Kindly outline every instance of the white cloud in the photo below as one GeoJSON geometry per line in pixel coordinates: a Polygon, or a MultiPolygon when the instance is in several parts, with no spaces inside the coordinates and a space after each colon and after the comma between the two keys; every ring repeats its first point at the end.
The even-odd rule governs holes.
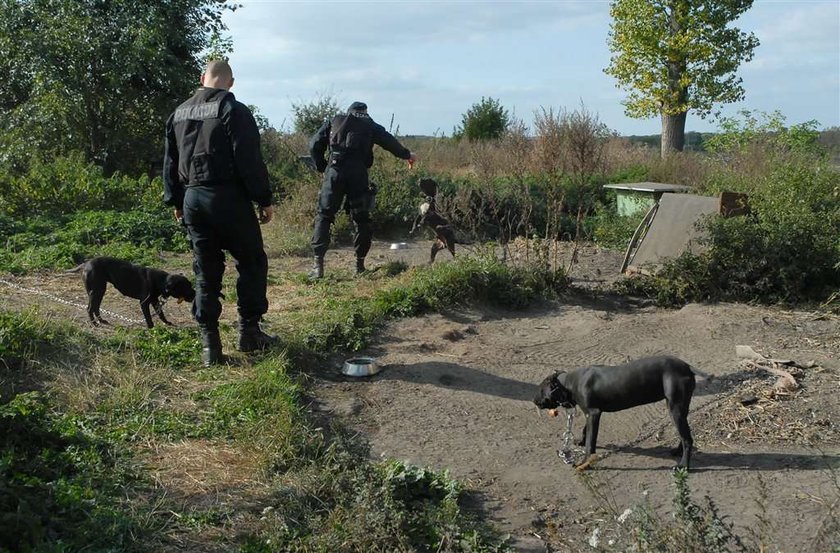
{"type": "MultiPolygon", "coordinates": [[[[231,61],[237,77],[236,96],[257,106],[274,124],[290,120],[291,104],[309,101],[326,92],[345,104],[357,99],[367,101],[378,118],[394,113],[403,133],[429,134],[440,128],[449,133],[469,106],[484,96],[492,96],[529,123],[534,109],[544,106],[577,108],[581,100],[609,126],[625,133],[658,133],[658,120],[631,120],[624,116],[621,102],[626,96],[602,70],[609,62],[607,35],[609,28],[609,4],[605,1],[466,2],[418,1],[393,2],[244,2],[244,7],[225,16],[235,43],[231,61]]],[[[818,2],[757,2],[737,26],[756,33],[761,41],[754,60],[740,69],[748,99],[731,109],[781,109],[792,121],[815,118],[827,125],[840,124],[838,79],[840,75],[840,2],[829,0],[818,2]]],[[[711,130],[713,124],[701,122],[690,114],[688,129],[711,130]]]]}

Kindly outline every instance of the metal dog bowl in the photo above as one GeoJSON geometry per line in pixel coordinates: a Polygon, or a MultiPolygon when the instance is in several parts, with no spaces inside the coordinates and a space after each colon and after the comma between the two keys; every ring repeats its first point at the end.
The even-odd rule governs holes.
{"type": "Polygon", "coordinates": [[[368,376],[378,373],[381,369],[374,358],[366,357],[356,357],[345,361],[341,372],[346,375],[355,377],[368,376]]]}
{"type": "Polygon", "coordinates": [[[408,246],[408,244],[404,242],[396,242],[398,243],[393,243],[389,246],[391,250],[395,250],[406,249],[408,246]]]}

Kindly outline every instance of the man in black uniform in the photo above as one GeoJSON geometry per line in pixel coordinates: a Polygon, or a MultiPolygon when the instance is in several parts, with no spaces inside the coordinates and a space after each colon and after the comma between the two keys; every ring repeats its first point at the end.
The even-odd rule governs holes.
{"type": "Polygon", "coordinates": [[[325,173],[319,197],[312,244],[315,258],[310,277],[316,279],[324,276],[324,257],[329,244],[331,226],[346,196],[347,207],[356,227],[354,246],[356,257],[356,273],[361,274],[365,269],[364,260],[370,248],[372,237],[370,211],[374,192],[369,188],[368,169],[373,165],[373,145],[378,145],[399,158],[407,160],[411,169],[416,157],[383,127],[372,120],[368,114],[366,103],[354,102],[345,114],[338,115],[324,123],[310,141],[310,153],[318,171],[325,173]],[[329,159],[324,158],[329,147],[329,159]]]}
{"type": "Polygon", "coordinates": [[[259,132],[252,113],[229,92],[234,80],[231,69],[226,61],[210,61],[201,77],[201,85],[192,97],[177,108],[166,122],[166,144],[163,173],[164,183],[164,201],[175,208],[175,217],[186,225],[192,244],[197,294],[191,309],[202,333],[202,362],[207,366],[224,362],[218,326],[222,306],[220,300],[226,250],[234,257],[238,273],[237,290],[240,335],[237,349],[246,353],[269,347],[277,339],[262,332],[259,323],[268,306],[266,295],[268,265],[259,225],[252,201],[259,205],[260,222],[267,223],[273,216],[272,198],[267,171],[261,156],[259,132]]]}

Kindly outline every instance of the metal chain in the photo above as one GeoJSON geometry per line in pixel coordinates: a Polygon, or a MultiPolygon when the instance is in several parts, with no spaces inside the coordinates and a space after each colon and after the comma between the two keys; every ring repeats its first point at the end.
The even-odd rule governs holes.
{"type": "MultiPolygon", "coordinates": [[[[75,307],[80,309],[87,310],[87,306],[79,303],[67,300],[37,289],[26,288],[16,283],[4,279],[0,279],[0,283],[14,289],[48,298],[58,303],[75,307]]],[[[133,319],[101,308],[100,311],[111,317],[130,323],[137,324],[145,324],[145,320],[133,319]]]]}
{"type": "Polygon", "coordinates": [[[571,441],[573,437],[572,430],[573,421],[575,414],[575,408],[566,408],[567,418],[567,426],[563,438],[563,444],[562,449],[558,450],[558,456],[561,457],[566,464],[573,464],[574,458],[571,446],[571,441]]]}

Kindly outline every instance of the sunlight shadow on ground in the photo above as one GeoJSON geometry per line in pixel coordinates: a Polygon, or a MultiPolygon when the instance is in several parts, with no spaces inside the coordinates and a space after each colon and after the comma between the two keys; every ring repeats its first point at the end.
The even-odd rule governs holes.
{"type": "Polygon", "coordinates": [[[414,383],[432,385],[450,389],[469,391],[509,399],[531,402],[536,395],[539,385],[498,376],[473,368],[452,363],[431,361],[427,362],[404,365],[388,365],[381,376],[377,376],[377,380],[401,380],[414,383]]]}

